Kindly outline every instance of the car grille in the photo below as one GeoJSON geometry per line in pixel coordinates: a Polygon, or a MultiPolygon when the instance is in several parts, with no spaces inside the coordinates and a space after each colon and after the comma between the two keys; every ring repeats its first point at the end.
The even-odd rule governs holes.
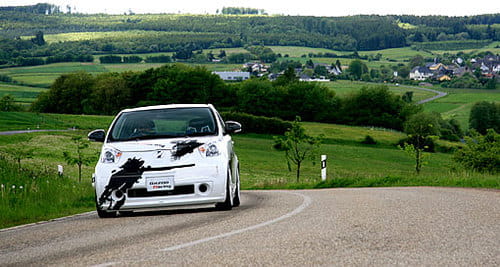
{"type": "Polygon", "coordinates": [[[127,194],[129,198],[153,197],[164,196],[176,195],[193,194],[195,193],[194,185],[184,185],[182,186],[177,186],[173,189],[175,190],[159,191],[155,191],[149,192],[145,189],[129,189],[127,190],[127,194]]]}

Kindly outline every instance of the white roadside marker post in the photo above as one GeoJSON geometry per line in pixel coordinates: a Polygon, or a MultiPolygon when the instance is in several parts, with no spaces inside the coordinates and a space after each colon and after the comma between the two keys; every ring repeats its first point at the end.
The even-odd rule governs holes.
{"type": "Polygon", "coordinates": [[[321,175],[322,181],[325,181],[327,177],[327,172],[326,165],[327,155],[321,155],[321,175]]]}
{"type": "Polygon", "coordinates": [[[61,165],[56,166],[58,167],[58,175],[61,176],[63,175],[63,166],[61,165]]]}

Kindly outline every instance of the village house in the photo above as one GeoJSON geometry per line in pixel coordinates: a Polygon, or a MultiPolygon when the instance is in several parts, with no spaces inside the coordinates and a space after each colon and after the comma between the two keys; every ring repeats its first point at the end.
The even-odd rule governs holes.
{"type": "Polygon", "coordinates": [[[470,60],[474,69],[480,68],[482,74],[486,76],[488,76],[495,75],[500,73],[500,56],[490,55],[488,55],[481,59],[470,60]]]}
{"type": "Polygon", "coordinates": [[[211,72],[214,74],[218,75],[222,80],[229,81],[241,81],[246,80],[250,78],[250,72],[244,72],[236,71],[232,72],[226,71],[222,71],[224,72],[211,72]]]}
{"type": "Polygon", "coordinates": [[[425,80],[430,78],[433,76],[433,72],[428,69],[430,68],[420,66],[416,66],[411,70],[409,75],[410,79],[415,80],[425,80]]]}
{"type": "Polygon", "coordinates": [[[248,62],[243,65],[243,69],[255,74],[264,73],[268,72],[268,68],[270,68],[264,64],[257,62],[248,62]]]}
{"type": "Polygon", "coordinates": [[[494,77],[500,73],[500,56],[488,55],[483,58],[474,58],[470,60],[472,66],[468,65],[463,66],[464,62],[460,57],[453,61],[454,64],[447,66],[438,62],[424,64],[426,66],[418,66],[413,68],[410,72],[409,77],[413,80],[421,80],[432,79],[440,81],[448,81],[455,77],[459,77],[468,72],[472,72],[479,68],[483,76],[491,78],[494,77]]]}

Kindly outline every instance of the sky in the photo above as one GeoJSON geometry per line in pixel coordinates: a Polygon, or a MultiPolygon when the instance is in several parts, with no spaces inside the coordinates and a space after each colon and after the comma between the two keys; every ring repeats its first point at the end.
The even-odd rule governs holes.
{"type": "Polygon", "coordinates": [[[455,0],[418,0],[414,1],[406,0],[309,0],[301,1],[293,0],[281,1],[259,0],[174,0],[67,0],[0,0],[0,6],[32,5],[38,3],[49,3],[61,6],[63,11],[66,11],[66,6],[71,6],[72,10],[81,13],[99,13],[122,14],[130,10],[136,13],[179,13],[202,14],[214,14],[223,7],[246,7],[263,9],[269,14],[315,16],[344,16],[364,14],[393,15],[435,15],[458,16],[468,16],[482,14],[500,13],[500,0],[477,0],[473,1],[455,0]]]}

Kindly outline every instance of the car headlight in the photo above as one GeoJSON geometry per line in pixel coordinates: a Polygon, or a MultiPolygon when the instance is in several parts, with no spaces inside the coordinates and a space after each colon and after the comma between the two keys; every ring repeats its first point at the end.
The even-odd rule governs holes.
{"type": "Polygon", "coordinates": [[[101,160],[102,163],[113,163],[118,162],[118,161],[122,154],[122,152],[114,149],[106,149],[104,152],[104,154],[101,160]]]}
{"type": "Polygon", "coordinates": [[[219,156],[220,154],[219,150],[216,144],[212,143],[210,143],[199,147],[199,150],[201,154],[207,157],[210,157],[219,156]]]}

